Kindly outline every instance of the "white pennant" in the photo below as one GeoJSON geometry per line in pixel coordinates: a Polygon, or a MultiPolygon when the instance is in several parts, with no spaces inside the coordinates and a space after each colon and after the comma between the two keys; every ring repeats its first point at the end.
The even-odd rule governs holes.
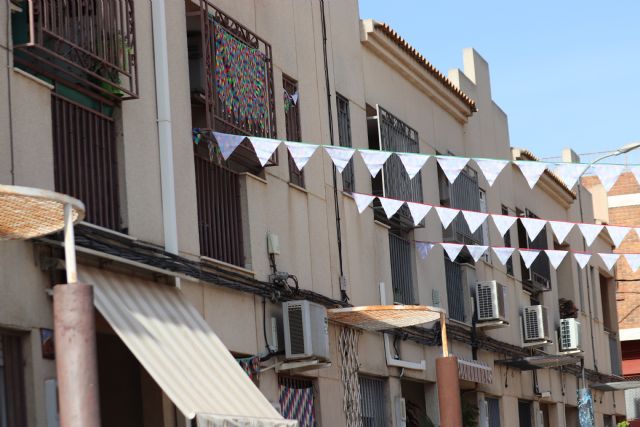
{"type": "Polygon", "coordinates": [[[489,185],[492,186],[498,176],[509,162],[508,160],[492,159],[474,159],[476,163],[479,167],[489,185]]]}
{"type": "Polygon", "coordinates": [[[531,250],[519,249],[519,252],[522,259],[526,267],[526,268],[530,268],[531,264],[533,263],[540,253],[540,251],[538,250],[531,250]]]}
{"type": "Polygon", "coordinates": [[[490,214],[493,221],[501,236],[504,237],[505,233],[510,230],[513,225],[517,219],[517,217],[507,216],[508,215],[490,214]]]}
{"type": "Polygon", "coordinates": [[[352,195],[357,206],[358,212],[361,214],[369,205],[373,200],[376,196],[357,193],[352,193],[352,195]]]}
{"type": "Polygon", "coordinates": [[[374,179],[383,166],[386,161],[392,153],[391,152],[372,150],[358,150],[370,173],[374,179]]]}
{"type": "Polygon", "coordinates": [[[580,229],[586,242],[587,246],[590,246],[603,228],[605,226],[598,224],[587,224],[581,223],[577,225],[580,229]]]}
{"type": "Polygon", "coordinates": [[[519,160],[514,162],[520,169],[530,187],[533,188],[548,165],[545,163],[534,161],[523,161],[519,160]]]}
{"type": "Polygon", "coordinates": [[[557,269],[566,256],[568,252],[564,250],[545,250],[545,252],[551,264],[554,268],[555,269],[557,269]]]}
{"type": "Polygon", "coordinates": [[[640,238],[640,228],[636,228],[634,229],[638,238],[640,238]]]}
{"type": "Polygon", "coordinates": [[[584,269],[586,265],[587,265],[591,257],[591,254],[583,253],[575,253],[574,251],[573,255],[581,269],[584,269]]]}
{"type": "Polygon", "coordinates": [[[640,267],[640,254],[624,254],[624,255],[631,270],[631,271],[635,273],[640,267]]]}
{"type": "Polygon", "coordinates": [[[630,166],[628,167],[635,177],[638,184],[640,184],[640,166],[630,166]]]}
{"type": "Polygon", "coordinates": [[[414,222],[414,225],[418,226],[420,223],[431,209],[431,205],[419,204],[421,203],[406,202],[409,209],[414,222]]]}
{"type": "Polygon", "coordinates": [[[212,132],[215,138],[218,146],[220,150],[222,156],[226,161],[235,150],[242,142],[247,136],[229,134],[217,132],[212,132]]]}
{"type": "Polygon", "coordinates": [[[341,174],[351,159],[355,151],[354,149],[345,147],[329,146],[324,146],[325,150],[330,157],[334,164],[337,169],[341,174]]]}
{"type": "Polygon", "coordinates": [[[457,209],[448,208],[444,207],[434,207],[437,213],[442,225],[445,229],[449,227],[454,218],[457,216],[460,211],[457,209]]]}
{"type": "Polygon", "coordinates": [[[389,220],[398,210],[404,203],[404,201],[400,200],[378,197],[378,201],[379,200],[386,214],[389,220]]]}
{"type": "Polygon", "coordinates": [[[492,247],[492,249],[495,254],[503,266],[504,266],[514,251],[514,248],[508,247],[492,247]]]}
{"type": "Polygon", "coordinates": [[[442,169],[450,183],[453,183],[460,173],[466,166],[470,158],[460,157],[443,157],[437,156],[438,163],[442,169]]]}
{"type": "Polygon", "coordinates": [[[608,225],[607,224],[606,228],[616,248],[619,247],[622,242],[630,231],[631,229],[628,227],[608,225]]]}
{"type": "Polygon", "coordinates": [[[488,246],[480,245],[474,245],[466,244],[467,248],[474,261],[477,262],[480,258],[485,253],[488,248],[488,246]]]}
{"type": "Polygon", "coordinates": [[[574,223],[559,221],[548,221],[551,227],[553,232],[557,239],[560,244],[564,242],[567,236],[572,229],[574,225],[574,223]]]}
{"type": "Polygon", "coordinates": [[[416,249],[421,259],[426,259],[429,253],[433,247],[434,245],[433,243],[421,242],[416,242],[416,249]]]}
{"type": "Polygon", "coordinates": [[[616,182],[620,175],[624,170],[625,166],[621,165],[601,164],[597,164],[591,166],[589,173],[593,173],[598,176],[601,183],[608,193],[616,182]]]}
{"type": "Polygon", "coordinates": [[[318,145],[307,144],[303,143],[286,141],[285,143],[299,171],[301,171],[307,163],[318,147],[318,145]]]}
{"type": "Polygon", "coordinates": [[[462,213],[467,223],[469,229],[471,233],[474,233],[487,218],[488,214],[480,212],[462,210],[462,213]]]}
{"type": "Polygon", "coordinates": [[[525,228],[530,240],[533,241],[540,233],[544,228],[544,227],[547,222],[546,220],[538,219],[536,218],[520,217],[520,220],[525,228]]]}
{"type": "Polygon", "coordinates": [[[578,163],[557,163],[555,168],[553,169],[553,173],[559,177],[567,186],[570,190],[574,186],[579,178],[587,168],[587,165],[582,164],[578,163]]]}
{"type": "Polygon", "coordinates": [[[440,244],[443,248],[452,262],[456,259],[458,255],[461,251],[465,245],[464,244],[450,243],[440,243],[440,244]]]}
{"type": "Polygon", "coordinates": [[[608,270],[611,270],[615,263],[616,263],[620,256],[620,254],[608,253],[598,253],[598,254],[604,263],[608,270]]]}
{"type": "Polygon", "coordinates": [[[413,179],[431,156],[429,155],[418,154],[408,153],[395,153],[400,159],[410,179],[413,179]]]}
{"type": "Polygon", "coordinates": [[[269,138],[256,137],[250,136],[249,139],[253,146],[261,165],[264,167],[271,157],[279,145],[280,145],[281,141],[269,138]]]}

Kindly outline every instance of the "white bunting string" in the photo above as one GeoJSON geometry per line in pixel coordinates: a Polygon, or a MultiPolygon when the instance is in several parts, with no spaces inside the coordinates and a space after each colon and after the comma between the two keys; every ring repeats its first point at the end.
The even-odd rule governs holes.
{"type": "Polygon", "coordinates": [[[607,225],[606,228],[616,248],[619,247],[622,242],[630,231],[629,227],[615,226],[611,225],[607,225]]]}
{"type": "Polygon", "coordinates": [[[434,207],[437,213],[443,228],[447,229],[453,220],[458,214],[461,210],[444,207],[434,207]]]}
{"type": "Polygon", "coordinates": [[[373,150],[364,150],[360,149],[358,151],[372,177],[375,178],[378,174],[386,161],[392,153],[383,151],[373,150]]]}
{"type": "Polygon", "coordinates": [[[434,245],[433,243],[421,242],[416,242],[416,248],[419,255],[422,260],[426,259],[429,253],[433,247],[434,245]]]}
{"type": "Polygon", "coordinates": [[[513,217],[504,215],[494,214],[490,214],[493,221],[501,236],[504,237],[505,233],[511,228],[517,219],[517,217],[513,217]]]}
{"type": "Polygon", "coordinates": [[[573,255],[581,269],[584,269],[586,265],[587,265],[591,257],[591,254],[583,253],[575,253],[574,251],[573,255]]]}
{"type": "Polygon", "coordinates": [[[603,164],[597,164],[591,166],[590,172],[594,173],[599,179],[601,183],[608,193],[618,179],[620,175],[624,170],[625,166],[621,165],[603,164]]]}
{"type": "Polygon", "coordinates": [[[545,252],[552,266],[557,270],[557,269],[562,262],[566,256],[568,252],[563,250],[545,250],[545,252]]]}
{"type": "Polygon", "coordinates": [[[624,254],[624,256],[632,272],[635,273],[640,267],[640,254],[624,254]]]}
{"type": "Polygon", "coordinates": [[[305,166],[318,147],[313,145],[295,142],[286,141],[285,144],[287,147],[291,156],[295,163],[300,172],[305,166]]]}
{"type": "Polygon", "coordinates": [[[583,174],[587,167],[587,165],[576,163],[560,163],[553,169],[553,173],[559,177],[567,186],[570,189],[572,189],[576,183],[579,177],[583,174]]]}
{"type": "Polygon", "coordinates": [[[400,200],[378,197],[378,201],[379,200],[383,208],[388,219],[390,219],[400,208],[404,203],[404,201],[400,200]]]}
{"type": "Polygon", "coordinates": [[[261,165],[264,167],[280,144],[281,141],[268,138],[250,136],[249,139],[253,147],[261,165]]]}
{"type": "Polygon", "coordinates": [[[410,179],[413,179],[418,173],[427,161],[431,156],[429,155],[418,154],[408,153],[395,153],[400,159],[410,179]]]}
{"type": "Polygon", "coordinates": [[[523,249],[519,249],[519,252],[522,259],[524,263],[526,268],[530,268],[532,264],[541,252],[539,250],[523,249]]]}
{"type": "Polygon", "coordinates": [[[503,266],[507,264],[506,263],[513,253],[515,249],[511,247],[492,247],[492,249],[496,256],[499,260],[503,266]]]}
{"type": "Polygon", "coordinates": [[[467,164],[470,158],[460,157],[448,157],[436,156],[438,164],[439,164],[448,180],[452,185],[462,170],[467,164]]]}
{"type": "Polygon", "coordinates": [[[351,148],[334,146],[324,146],[325,150],[330,157],[339,173],[342,173],[351,159],[355,152],[355,150],[351,148]]]}
{"type": "Polygon", "coordinates": [[[352,193],[352,195],[357,206],[358,211],[361,215],[367,207],[375,198],[375,197],[376,196],[357,193],[352,193]]]}
{"type": "Polygon", "coordinates": [[[461,210],[462,213],[467,223],[469,229],[471,233],[474,233],[484,222],[489,214],[484,213],[464,210],[461,210]]]}
{"type": "Polygon", "coordinates": [[[548,221],[551,227],[553,232],[557,239],[560,244],[564,242],[567,236],[574,226],[575,224],[570,222],[556,221],[548,221]]]}
{"type": "Polygon", "coordinates": [[[494,159],[474,159],[481,171],[490,187],[492,186],[498,176],[509,162],[508,160],[494,159]]]}
{"type": "Polygon", "coordinates": [[[598,253],[598,254],[604,263],[607,268],[607,270],[611,270],[619,258],[621,254],[607,253],[598,253]]]}
{"type": "Polygon", "coordinates": [[[487,250],[489,246],[483,245],[475,245],[467,244],[466,246],[470,254],[474,261],[474,262],[478,262],[478,261],[484,254],[487,250]]]}
{"type": "Polygon", "coordinates": [[[220,152],[224,160],[227,160],[235,150],[242,142],[247,136],[229,134],[217,132],[213,132],[214,137],[220,150],[220,152]]]}
{"type": "Polygon", "coordinates": [[[520,220],[522,223],[530,240],[533,241],[540,233],[544,228],[547,221],[542,219],[525,217],[521,217],[520,220]]]}
{"type": "Polygon", "coordinates": [[[547,164],[542,162],[517,160],[513,162],[519,167],[527,182],[532,189],[538,181],[540,177],[547,167],[547,164]]]}
{"type": "Polygon", "coordinates": [[[410,211],[412,218],[414,222],[414,225],[418,226],[431,209],[430,205],[421,204],[419,203],[407,202],[407,205],[410,211]]]}
{"type": "Polygon", "coordinates": [[[590,246],[603,228],[605,226],[598,224],[593,224],[581,223],[577,225],[581,231],[586,242],[587,246],[590,246]]]}
{"type": "Polygon", "coordinates": [[[628,166],[628,168],[630,171],[634,176],[637,182],[640,184],[640,165],[637,165],[633,166],[628,166]]]}
{"type": "Polygon", "coordinates": [[[464,244],[452,243],[440,243],[440,244],[447,254],[449,258],[452,262],[456,259],[458,255],[461,251],[465,245],[464,244]]]}

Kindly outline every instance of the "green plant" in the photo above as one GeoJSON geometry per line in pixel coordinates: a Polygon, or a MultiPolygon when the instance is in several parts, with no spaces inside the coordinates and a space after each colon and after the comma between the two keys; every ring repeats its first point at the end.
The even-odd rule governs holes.
{"type": "Polygon", "coordinates": [[[630,427],[630,423],[627,421],[626,420],[619,422],[617,425],[617,427],[630,427]]]}
{"type": "Polygon", "coordinates": [[[478,424],[479,409],[475,403],[469,400],[463,398],[461,403],[462,411],[463,427],[476,427],[478,424]]]}

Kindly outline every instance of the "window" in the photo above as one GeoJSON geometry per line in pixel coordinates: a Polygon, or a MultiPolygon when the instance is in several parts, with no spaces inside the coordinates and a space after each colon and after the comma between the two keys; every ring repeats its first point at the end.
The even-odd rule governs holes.
{"type": "MultiPolygon", "coordinates": [[[[339,141],[340,146],[352,148],[352,143],[350,121],[350,109],[348,99],[339,94],[336,94],[339,141]]],[[[351,193],[355,191],[355,181],[353,160],[348,163],[342,173],[343,191],[351,193]]]]}
{"type": "Polygon", "coordinates": [[[5,427],[21,427],[26,425],[26,412],[25,389],[23,367],[22,342],[20,336],[0,332],[0,426],[5,427]]]}
{"type": "MultiPolygon", "coordinates": [[[[288,77],[283,75],[283,83],[286,130],[286,139],[290,141],[296,141],[298,142],[302,140],[300,120],[300,116],[298,100],[299,100],[298,85],[296,81],[288,77]]],[[[305,186],[304,175],[304,171],[298,169],[291,154],[287,151],[288,155],[289,176],[290,182],[301,187],[305,186]]]]}
{"type": "Polygon", "coordinates": [[[616,335],[613,334],[608,336],[610,354],[611,372],[614,375],[622,376],[622,365],[620,353],[619,348],[619,343],[616,335]]]}
{"type": "Polygon", "coordinates": [[[285,419],[293,419],[299,421],[299,427],[316,427],[315,414],[315,400],[313,384],[312,380],[298,378],[278,376],[280,412],[285,419]]]}
{"type": "Polygon", "coordinates": [[[359,378],[361,399],[362,423],[363,427],[383,427],[387,425],[385,411],[385,405],[384,380],[361,376],[359,378]]]}
{"type": "Polygon", "coordinates": [[[488,427],[501,427],[500,416],[500,407],[498,398],[486,398],[487,407],[488,427]]]}
{"type": "MultiPolygon", "coordinates": [[[[508,275],[514,276],[513,263],[513,256],[511,255],[508,259],[506,263],[506,270],[508,275]]],[[[512,247],[511,235],[511,231],[508,229],[504,235],[504,247],[512,247]]],[[[501,210],[501,215],[509,215],[509,210],[506,206],[502,205],[501,210]]]]}
{"type": "MultiPolygon", "coordinates": [[[[550,289],[550,265],[546,254],[540,253],[528,270],[520,256],[522,277],[521,278],[524,287],[530,290],[541,290],[545,291],[550,289]]],[[[542,250],[549,248],[547,238],[546,225],[536,238],[531,242],[521,221],[518,221],[518,232],[519,246],[523,248],[538,249],[542,250]]],[[[539,218],[535,214],[528,210],[522,211],[518,209],[516,212],[519,217],[539,218]]]]}
{"type": "Polygon", "coordinates": [[[530,401],[526,401],[520,400],[518,403],[519,425],[521,427],[532,427],[533,423],[532,416],[533,415],[532,410],[532,405],[530,401]]]}
{"type": "MultiPolygon", "coordinates": [[[[476,171],[468,167],[463,170],[453,184],[450,184],[444,173],[438,165],[438,176],[441,205],[453,208],[474,211],[483,211],[482,204],[484,192],[479,188],[478,181],[478,176],[476,171]]],[[[486,224],[479,228],[473,233],[471,233],[463,216],[459,214],[445,231],[443,237],[445,241],[451,241],[468,244],[477,244],[481,245],[485,243],[486,224]]],[[[485,201],[485,211],[486,209],[486,199],[485,201]]]]}
{"type": "Polygon", "coordinates": [[[465,314],[466,310],[465,305],[465,291],[463,285],[463,278],[461,264],[451,261],[445,253],[445,269],[447,294],[449,318],[462,322],[465,322],[465,314]]]}
{"type": "Polygon", "coordinates": [[[413,294],[412,251],[412,246],[408,233],[397,230],[389,230],[389,237],[390,261],[391,266],[392,284],[394,298],[394,302],[410,305],[416,302],[413,294]]]}
{"type": "Polygon", "coordinates": [[[609,291],[610,282],[608,278],[601,274],[599,274],[599,278],[600,292],[602,308],[602,318],[604,326],[605,331],[611,332],[615,330],[615,325],[616,321],[615,316],[615,311],[616,307],[611,294],[609,291]]]}

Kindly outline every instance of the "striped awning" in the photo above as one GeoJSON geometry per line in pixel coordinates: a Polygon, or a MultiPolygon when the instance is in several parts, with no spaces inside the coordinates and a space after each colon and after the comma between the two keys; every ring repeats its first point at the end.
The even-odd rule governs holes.
{"type": "Polygon", "coordinates": [[[260,427],[288,427],[297,426],[297,421],[285,420],[280,415],[248,377],[225,346],[193,306],[189,304],[180,290],[174,287],[95,268],[79,267],[79,277],[82,282],[94,285],[96,307],[141,364],[181,412],[190,419],[197,418],[198,426],[213,427],[243,426],[260,427]]]}
{"type": "Polygon", "coordinates": [[[465,359],[457,355],[458,363],[459,379],[467,381],[485,384],[491,384],[493,379],[493,370],[491,366],[477,360],[465,359]]]}

